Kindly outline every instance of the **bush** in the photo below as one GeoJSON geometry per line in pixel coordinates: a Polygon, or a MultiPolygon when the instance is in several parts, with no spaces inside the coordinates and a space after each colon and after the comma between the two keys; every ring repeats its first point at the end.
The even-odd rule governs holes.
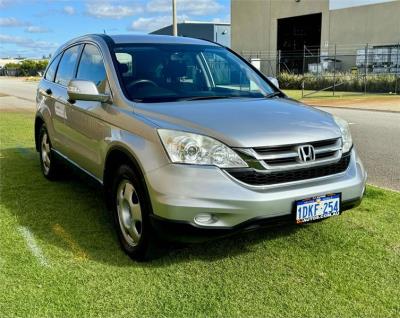
{"type": "Polygon", "coordinates": [[[9,75],[24,76],[34,76],[38,75],[38,72],[43,72],[47,66],[48,62],[47,60],[33,61],[35,60],[24,60],[19,63],[9,63],[5,64],[4,69],[5,69],[7,74],[9,75]]]}
{"type": "MultiPolygon", "coordinates": [[[[322,75],[317,75],[309,74],[301,75],[286,73],[281,73],[278,78],[281,89],[301,89],[302,87],[303,77],[304,79],[304,89],[309,90],[320,90],[334,85],[334,80],[333,73],[325,73],[322,75]]],[[[387,93],[395,91],[396,81],[396,75],[392,74],[368,74],[366,80],[367,92],[380,93],[387,93]]],[[[335,79],[336,83],[336,90],[341,91],[364,92],[364,76],[348,73],[336,73],[335,79]]],[[[333,90],[332,88],[328,90],[333,90]]]]}

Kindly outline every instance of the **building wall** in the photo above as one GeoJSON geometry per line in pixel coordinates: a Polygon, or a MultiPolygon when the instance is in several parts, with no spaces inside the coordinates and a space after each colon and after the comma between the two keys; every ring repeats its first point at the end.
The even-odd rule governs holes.
{"type": "Polygon", "coordinates": [[[231,6],[232,48],[239,53],[247,51],[276,53],[277,45],[277,19],[315,13],[322,13],[321,38],[321,51],[336,43],[340,46],[369,43],[380,44],[397,44],[400,40],[400,0],[378,4],[361,6],[329,11],[329,0],[302,0],[298,2],[294,0],[231,0],[231,6]]]}
{"type": "Polygon", "coordinates": [[[332,44],[336,43],[345,46],[364,43],[377,44],[397,44],[400,40],[400,1],[394,1],[385,3],[356,7],[334,10],[330,11],[330,23],[331,23],[329,39],[332,44]]]}
{"type": "Polygon", "coordinates": [[[328,39],[329,35],[329,0],[302,0],[299,2],[292,0],[253,0],[249,1],[243,0],[231,0],[231,19],[232,35],[231,40],[233,49],[240,53],[244,51],[262,51],[275,53],[277,48],[277,31],[278,19],[316,13],[322,13],[321,38],[321,43],[325,43],[328,39]]]}
{"type": "MultiPolygon", "coordinates": [[[[207,39],[212,41],[214,38],[214,26],[211,24],[196,24],[182,23],[178,23],[178,36],[183,36],[190,37],[207,39]]],[[[172,35],[172,25],[160,29],[153,32],[151,34],[168,35],[172,35]]]]}
{"type": "Polygon", "coordinates": [[[231,27],[232,35],[231,40],[232,48],[239,53],[246,51],[263,51],[269,50],[270,32],[266,31],[270,28],[270,14],[269,16],[270,1],[265,0],[242,1],[244,0],[231,0],[231,27]]]}
{"type": "MultiPolygon", "coordinates": [[[[202,23],[178,23],[178,36],[190,37],[208,40],[217,42],[223,45],[230,47],[231,37],[231,26],[224,24],[202,23]]],[[[153,32],[151,34],[166,35],[172,35],[172,25],[160,29],[153,32]]]]}
{"type": "Polygon", "coordinates": [[[230,25],[214,25],[214,41],[218,43],[227,47],[231,47],[231,29],[230,25]]]}
{"type": "Polygon", "coordinates": [[[317,13],[322,13],[321,32],[321,45],[327,43],[329,35],[329,0],[302,0],[299,2],[292,0],[231,0],[231,26],[232,30],[231,43],[233,50],[245,56],[252,52],[263,52],[265,60],[260,63],[261,67],[261,71],[271,76],[276,76],[276,60],[274,56],[277,50],[277,39],[278,19],[317,13]]]}

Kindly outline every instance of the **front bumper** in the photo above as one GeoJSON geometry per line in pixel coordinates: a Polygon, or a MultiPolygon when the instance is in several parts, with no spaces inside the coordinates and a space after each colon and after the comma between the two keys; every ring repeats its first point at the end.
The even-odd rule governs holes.
{"type": "Polygon", "coordinates": [[[292,214],[294,201],[306,198],[333,193],[341,193],[343,203],[360,201],[363,196],[367,175],[362,163],[353,148],[349,166],[344,173],[316,179],[289,184],[264,187],[257,187],[247,186],[231,177],[219,168],[210,166],[203,166],[170,164],[148,173],[146,179],[153,209],[155,223],[159,221],[172,221],[178,224],[188,224],[196,228],[212,230],[230,230],[247,226],[245,224],[256,223],[260,220],[289,219],[292,214]],[[199,224],[194,221],[195,216],[202,213],[212,214],[216,221],[211,224],[199,224]]]}
{"type": "MultiPolygon", "coordinates": [[[[159,237],[172,241],[176,241],[188,243],[197,243],[207,241],[213,239],[220,238],[236,234],[236,233],[253,231],[263,228],[268,228],[280,226],[287,226],[296,224],[295,219],[295,213],[274,217],[263,217],[251,219],[249,220],[231,227],[214,227],[210,228],[198,225],[193,222],[177,221],[167,219],[154,215],[151,216],[151,223],[156,232],[159,237]]],[[[349,209],[356,207],[361,203],[361,198],[353,200],[344,202],[343,201],[341,206],[342,212],[349,209]]],[[[312,222],[318,222],[318,220],[312,222]]]]}

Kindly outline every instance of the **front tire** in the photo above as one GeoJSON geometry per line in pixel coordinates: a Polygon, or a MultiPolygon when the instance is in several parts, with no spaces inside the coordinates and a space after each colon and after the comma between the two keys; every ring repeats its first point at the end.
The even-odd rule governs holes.
{"type": "Polygon", "coordinates": [[[122,248],[131,258],[137,261],[144,261],[150,258],[153,251],[154,239],[153,231],[150,223],[149,216],[151,209],[150,203],[148,201],[143,183],[137,173],[128,165],[123,164],[117,169],[115,174],[111,193],[114,221],[119,240],[122,248]]]}
{"type": "Polygon", "coordinates": [[[50,139],[45,125],[43,124],[41,127],[39,134],[39,139],[40,143],[39,146],[39,150],[41,169],[43,174],[46,178],[50,180],[54,180],[58,178],[60,174],[59,164],[53,153],[50,139]]]}

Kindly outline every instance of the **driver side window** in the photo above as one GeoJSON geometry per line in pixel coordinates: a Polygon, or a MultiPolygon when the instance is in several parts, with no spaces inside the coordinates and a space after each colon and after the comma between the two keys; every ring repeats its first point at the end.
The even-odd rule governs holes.
{"type": "Polygon", "coordinates": [[[82,53],[78,68],[77,75],[77,79],[83,80],[87,80],[91,81],[95,83],[100,93],[106,93],[108,90],[108,84],[106,72],[102,56],[98,48],[90,44],[86,44],[82,53]]]}

